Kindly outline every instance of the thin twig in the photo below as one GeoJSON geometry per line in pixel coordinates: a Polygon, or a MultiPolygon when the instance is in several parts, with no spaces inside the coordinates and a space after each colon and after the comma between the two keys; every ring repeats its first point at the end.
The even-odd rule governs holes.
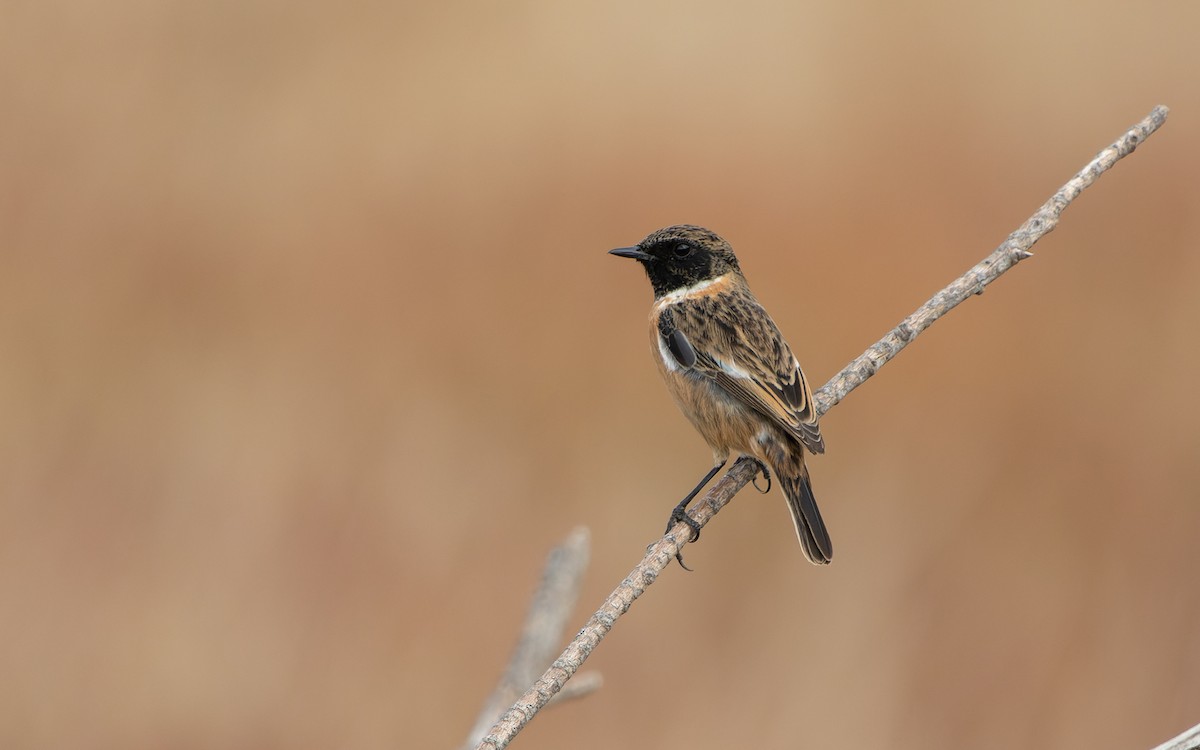
{"type": "MultiPolygon", "coordinates": [[[[548,555],[539,585],[531,601],[518,643],[500,680],[481,710],[474,726],[462,748],[472,748],[479,742],[504,711],[533,681],[545,667],[561,644],[565,626],[577,599],[578,591],[589,560],[589,531],[584,527],[577,527],[548,555]]],[[[560,695],[563,699],[582,696],[599,688],[601,681],[598,675],[584,681],[584,674],[576,682],[583,681],[571,696],[560,695]]]]}
{"type": "MultiPolygon", "coordinates": [[[[1029,250],[1037,240],[1055,228],[1062,211],[1103,173],[1131,152],[1165,122],[1169,109],[1158,105],[1149,115],[1099,154],[1059,190],[1042,207],[990,255],[941,291],[846,367],[814,394],[818,415],[825,413],[871,376],[933,322],[967,298],[982,291],[999,276],[1030,255],[1029,250]]],[[[477,746],[478,750],[501,750],[566,683],[614,624],[657,577],[662,572],[693,533],[682,522],[648,549],[644,558],[616,588],[542,677],[506,712],[477,746]]],[[[702,527],[757,473],[757,463],[739,460],[689,513],[702,527]]]]}
{"type": "Polygon", "coordinates": [[[585,697],[603,686],[603,677],[599,672],[589,671],[575,675],[571,681],[563,686],[559,693],[554,695],[550,702],[551,706],[564,702],[585,697]]]}

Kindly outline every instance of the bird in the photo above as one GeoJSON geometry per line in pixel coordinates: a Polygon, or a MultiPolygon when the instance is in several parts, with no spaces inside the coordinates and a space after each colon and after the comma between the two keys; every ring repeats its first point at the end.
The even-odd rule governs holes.
{"type": "Polygon", "coordinates": [[[824,453],[825,448],[811,389],[798,361],[769,314],[753,295],[730,244],[713,231],[694,225],[676,225],[654,231],[635,246],[612,249],[610,254],[635,260],[645,269],[655,297],[649,318],[650,346],[659,372],[676,404],[712,449],[713,467],[671,512],[666,532],[683,522],[693,530],[689,543],[699,539],[699,524],[686,513],[688,504],[733,456],[756,460],[768,480],[773,472],[782,488],[804,556],[813,564],[824,565],[832,561],[832,543],[814,497],[804,455],[824,453]]]}

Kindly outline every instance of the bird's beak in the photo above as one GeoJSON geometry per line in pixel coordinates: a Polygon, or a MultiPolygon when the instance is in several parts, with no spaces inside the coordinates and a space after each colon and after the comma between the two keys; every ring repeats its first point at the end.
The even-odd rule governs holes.
{"type": "Polygon", "coordinates": [[[650,260],[653,256],[641,251],[637,246],[613,249],[608,252],[613,255],[626,258],[630,258],[642,261],[650,260]]]}

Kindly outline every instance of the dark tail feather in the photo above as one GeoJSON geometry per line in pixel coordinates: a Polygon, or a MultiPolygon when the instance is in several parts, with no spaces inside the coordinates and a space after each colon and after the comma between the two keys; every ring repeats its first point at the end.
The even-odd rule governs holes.
{"type": "Polygon", "coordinates": [[[796,476],[779,477],[803,552],[809,561],[818,565],[828,564],[832,558],[832,544],[813,495],[807,469],[802,463],[800,474],[796,476]]]}

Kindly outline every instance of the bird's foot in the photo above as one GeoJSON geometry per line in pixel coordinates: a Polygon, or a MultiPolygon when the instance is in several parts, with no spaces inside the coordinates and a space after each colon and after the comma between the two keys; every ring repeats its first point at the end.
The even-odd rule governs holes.
{"type": "Polygon", "coordinates": [[[668,523],[664,534],[669,533],[677,524],[682,523],[689,527],[692,533],[688,541],[690,543],[697,541],[700,536],[700,524],[691,517],[687,512],[686,508],[682,506],[677,506],[672,512],[669,517],[668,523]]]}
{"type": "MultiPolygon", "coordinates": [[[[691,536],[686,543],[692,543],[698,540],[700,536],[700,524],[687,514],[686,506],[680,505],[675,508],[670,515],[666,529],[665,534],[669,533],[677,524],[682,523],[691,529],[691,536]]],[[[692,570],[684,564],[681,551],[678,551],[675,556],[677,561],[682,568],[690,572],[692,570]]]]}
{"type": "Polygon", "coordinates": [[[759,472],[766,483],[766,487],[760,487],[758,482],[759,474],[756,474],[751,481],[756,490],[763,494],[767,494],[770,490],[772,486],[772,478],[769,470],[765,463],[755,458],[748,458],[757,464],[759,472]]]}

